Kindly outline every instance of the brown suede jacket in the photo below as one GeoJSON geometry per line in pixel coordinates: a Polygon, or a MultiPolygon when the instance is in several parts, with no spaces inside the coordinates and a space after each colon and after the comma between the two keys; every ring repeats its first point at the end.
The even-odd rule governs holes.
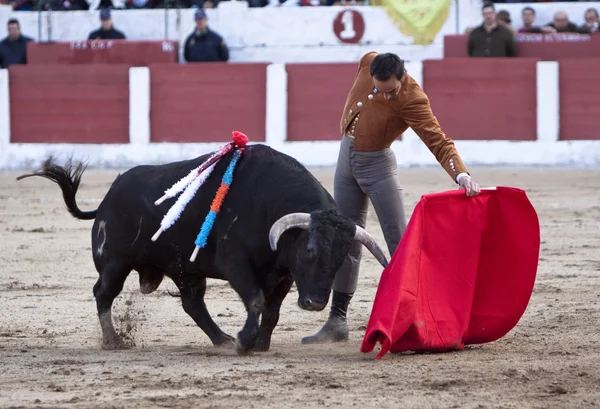
{"type": "Polygon", "coordinates": [[[398,97],[394,100],[385,100],[382,94],[374,92],[373,80],[370,74],[370,65],[377,53],[369,52],[361,58],[354,84],[347,98],[340,124],[341,133],[355,136],[354,149],[358,151],[375,151],[390,147],[393,142],[410,127],[418,135],[452,179],[456,182],[456,176],[461,173],[469,173],[457,151],[452,140],[445,135],[431,109],[428,97],[420,86],[410,75],[406,74],[398,97]],[[371,94],[373,99],[368,99],[371,94]],[[359,113],[359,118],[354,121],[359,113]]]}

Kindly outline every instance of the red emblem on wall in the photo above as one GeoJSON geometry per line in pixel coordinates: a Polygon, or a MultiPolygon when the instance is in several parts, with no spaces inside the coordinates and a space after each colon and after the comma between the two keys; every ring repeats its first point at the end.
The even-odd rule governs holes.
{"type": "Polygon", "coordinates": [[[364,35],[365,29],[365,22],[361,14],[354,10],[346,9],[348,10],[341,11],[336,17],[333,24],[333,30],[337,38],[344,43],[358,43],[364,35]]]}

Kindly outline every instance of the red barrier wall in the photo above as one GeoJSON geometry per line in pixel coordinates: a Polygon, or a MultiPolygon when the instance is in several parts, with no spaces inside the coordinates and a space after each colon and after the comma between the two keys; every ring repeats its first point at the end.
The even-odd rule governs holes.
{"type": "Polygon", "coordinates": [[[600,58],[583,60],[560,60],[559,69],[560,125],[560,131],[559,140],[600,140],[600,126],[598,120],[600,116],[600,83],[597,76],[600,71],[600,58]]]}
{"type": "MultiPolygon", "coordinates": [[[[595,58],[600,56],[600,33],[587,34],[569,33],[539,34],[524,34],[520,33],[515,36],[515,45],[518,57],[529,58],[538,58],[549,61],[557,61],[566,58],[595,58]]],[[[467,47],[468,35],[446,35],[444,38],[444,58],[468,58],[467,47]]]]}
{"type": "Polygon", "coordinates": [[[128,64],[134,66],[146,66],[152,63],[166,63],[178,61],[178,47],[176,41],[143,41],[121,40],[88,40],[82,41],[44,43],[29,42],[27,46],[28,65],[35,64],[128,64]]]}
{"type": "Polygon", "coordinates": [[[91,65],[87,66],[63,65],[14,65],[9,67],[11,142],[16,143],[32,142],[47,143],[129,143],[129,65],[91,65]]]}
{"type": "Polygon", "coordinates": [[[244,64],[207,63],[203,64],[158,64],[150,65],[151,89],[151,142],[230,142],[232,131],[237,130],[246,134],[252,142],[265,141],[266,107],[266,64],[244,64]]]}
{"type": "Polygon", "coordinates": [[[358,64],[290,64],[286,65],[288,76],[288,141],[308,141],[339,140],[341,136],[339,125],[347,94],[351,88],[358,69],[358,64]]]}
{"type": "Polygon", "coordinates": [[[427,61],[423,64],[424,90],[428,94],[433,111],[448,137],[458,140],[535,140],[537,132],[536,107],[536,60],[532,59],[480,59],[475,63],[470,59],[450,59],[427,61]]]}

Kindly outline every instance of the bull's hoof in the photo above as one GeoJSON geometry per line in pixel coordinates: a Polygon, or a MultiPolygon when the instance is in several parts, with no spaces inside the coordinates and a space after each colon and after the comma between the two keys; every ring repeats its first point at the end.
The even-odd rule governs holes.
{"type": "Polygon", "coordinates": [[[228,349],[232,349],[236,346],[236,342],[235,338],[229,335],[225,334],[220,338],[214,342],[213,341],[213,345],[218,348],[228,349]]]}
{"type": "Polygon", "coordinates": [[[253,350],[257,352],[265,352],[269,351],[270,347],[270,342],[267,342],[263,340],[259,339],[256,344],[253,350]]]}
{"type": "Polygon", "coordinates": [[[236,347],[236,351],[238,355],[248,355],[252,349],[251,347],[241,344],[239,340],[236,340],[235,347],[236,347]]]}
{"type": "Polygon", "coordinates": [[[239,355],[246,355],[250,353],[255,348],[257,339],[256,340],[256,335],[250,336],[245,335],[242,330],[238,335],[236,342],[236,350],[239,355]]]}
{"type": "Polygon", "coordinates": [[[101,347],[105,350],[122,350],[131,348],[131,346],[124,342],[122,338],[115,334],[111,336],[104,337],[101,347]]]}

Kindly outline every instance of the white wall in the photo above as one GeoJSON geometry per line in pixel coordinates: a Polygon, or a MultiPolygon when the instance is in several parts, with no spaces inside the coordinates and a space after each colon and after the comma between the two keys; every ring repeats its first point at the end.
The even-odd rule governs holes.
{"type": "MultiPolygon", "coordinates": [[[[143,66],[130,70],[130,144],[111,145],[68,144],[10,144],[9,109],[8,70],[0,70],[0,149],[0,169],[35,169],[48,155],[69,156],[88,161],[92,167],[125,167],[147,163],[154,164],[191,158],[217,149],[221,144],[190,143],[186,144],[170,143],[150,144],[149,108],[150,104],[150,71],[143,66]]],[[[559,71],[557,62],[539,62],[537,66],[537,113],[538,123],[537,140],[524,142],[502,141],[455,141],[458,150],[467,164],[500,165],[510,164],[521,165],[600,165],[600,141],[558,141],[559,129],[559,98],[558,79],[559,71]]],[[[337,160],[338,141],[314,142],[286,142],[287,118],[287,77],[284,64],[273,64],[267,67],[266,136],[267,144],[296,158],[307,166],[333,166],[337,160]]],[[[393,142],[392,148],[397,155],[399,166],[436,165],[434,157],[414,132],[408,131],[402,141],[393,142]]],[[[422,83],[422,62],[413,62],[406,65],[416,80],[422,83]]]]}

